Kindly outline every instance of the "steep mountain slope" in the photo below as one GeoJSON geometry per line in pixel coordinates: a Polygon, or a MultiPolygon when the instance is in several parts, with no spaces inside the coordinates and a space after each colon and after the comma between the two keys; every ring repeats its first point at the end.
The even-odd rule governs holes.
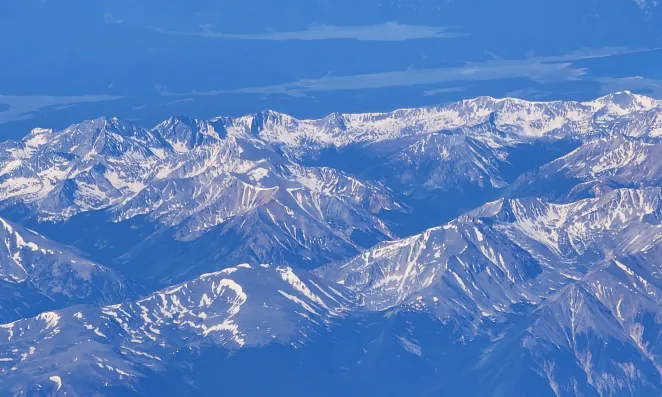
{"type": "Polygon", "coordinates": [[[410,217],[390,217],[396,230],[403,235],[415,233],[447,221],[468,210],[500,196],[501,190],[523,173],[530,171],[572,150],[577,142],[584,142],[605,136],[621,136],[650,138],[659,127],[660,101],[626,92],[604,96],[592,102],[530,102],[511,98],[499,99],[484,97],[438,106],[414,109],[402,109],[387,113],[355,114],[332,114],[320,120],[299,120],[287,115],[269,111],[233,120],[222,119],[227,134],[254,136],[276,145],[290,157],[306,164],[326,166],[348,172],[362,179],[376,181],[391,189],[410,209],[410,217]]]}
{"type": "Polygon", "coordinates": [[[301,278],[290,268],[242,265],[203,275],[194,280],[160,291],[134,302],[98,308],[81,307],[43,313],[36,317],[18,321],[0,326],[0,374],[4,378],[0,390],[3,394],[33,393],[84,395],[120,387],[130,390],[140,384],[142,376],[161,370],[180,352],[214,346],[231,350],[274,343],[299,346],[314,334],[322,332],[333,323],[338,321],[356,304],[357,299],[339,286],[331,287],[322,280],[304,274],[301,278]]]}
{"type": "Polygon", "coordinates": [[[461,134],[440,132],[406,137],[396,140],[372,144],[366,150],[370,158],[362,158],[370,166],[360,172],[363,177],[378,181],[404,196],[414,198],[428,198],[434,193],[442,194],[448,192],[457,191],[474,186],[480,189],[501,188],[506,185],[503,174],[504,165],[508,162],[508,152],[502,148],[493,148],[477,139],[461,134]]]}
{"type": "Polygon", "coordinates": [[[524,392],[535,393],[547,389],[549,395],[564,396],[582,395],[599,396],[654,396],[660,394],[661,364],[659,335],[660,329],[659,244],[644,255],[610,260],[597,267],[583,278],[564,287],[544,302],[528,317],[520,331],[502,335],[503,339],[484,356],[479,366],[465,373],[466,379],[481,379],[467,390],[498,390],[501,396],[524,392]],[[525,388],[515,379],[503,376],[510,371],[516,371],[523,377],[538,378],[540,383],[533,388],[525,388]]]}
{"type": "MultiPolygon", "coordinates": [[[[646,97],[624,92],[603,97],[591,102],[530,102],[514,99],[496,99],[483,97],[431,108],[399,110],[391,113],[368,115],[342,115],[343,138],[318,144],[328,148],[318,154],[310,151],[302,156],[321,157],[316,162],[344,169],[348,167],[346,159],[357,152],[361,154],[361,160],[348,169],[366,178],[377,180],[408,197],[430,199],[465,190],[472,193],[457,197],[461,201],[481,193],[487,195],[508,185],[516,177],[564,154],[563,150],[570,151],[573,142],[588,142],[600,137],[619,138],[656,139],[661,111],[660,102],[646,97]]],[[[313,134],[300,132],[302,142],[314,141],[313,134]]],[[[297,153],[308,146],[302,143],[293,149],[297,153]]],[[[288,137],[287,144],[294,139],[288,137]]]]}
{"type": "Polygon", "coordinates": [[[498,196],[515,176],[563,153],[564,141],[589,141],[605,136],[636,141],[656,139],[660,109],[659,101],[625,92],[586,102],[539,102],[483,97],[436,107],[400,110],[379,114],[333,114],[319,120],[300,120],[270,110],[234,119],[221,117],[206,121],[174,117],[149,130],[114,118],[104,118],[73,125],[61,131],[35,129],[24,140],[3,142],[0,157],[0,205],[3,215],[80,248],[97,260],[117,266],[161,285],[241,261],[274,262],[310,267],[349,257],[372,244],[438,224],[498,196]],[[162,269],[142,269],[141,263],[162,263],[162,269]],[[198,270],[181,271],[195,264],[198,270]]]}
{"type": "MultiPolygon", "coordinates": [[[[502,200],[485,205],[441,227],[407,239],[383,243],[352,260],[315,271],[322,279],[286,267],[238,265],[155,293],[135,302],[101,308],[81,307],[46,313],[0,327],[0,346],[4,392],[88,394],[95,391],[121,395],[181,392],[204,394],[223,380],[205,370],[205,362],[233,373],[255,367],[255,362],[280,362],[277,373],[284,374],[305,366],[308,379],[292,395],[310,391],[314,379],[332,383],[320,395],[333,395],[342,387],[353,385],[358,394],[368,390],[368,384],[344,373],[327,372],[342,365],[369,376],[387,376],[402,386],[410,384],[416,395],[445,392],[504,395],[535,393],[539,395],[656,395],[660,378],[659,334],[659,254],[662,240],[661,189],[616,189],[599,197],[566,204],[550,204],[538,199],[502,200]],[[338,350],[352,334],[359,339],[338,350]],[[503,377],[504,369],[525,377],[503,377]],[[385,360],[402,364],[376,366],[385,360]],[[401,372],[407,366],[418,373],[401,372]]],[[[288,376],[269,378],[266,384],[281,391],[294,380],[288,376]]],[[[224,386],[225,390],[236,392],[240,389],[224,386]]],[[[396,386],[385,395],[395,395],[396,386]]]]}
{"type": "Polygon", "coordinates": [[[599,196],[602,191],[624,187],[660,186],[662,145],[659,141],[616,135],[616,136],[588,141],[572,152],[540,167],[534,174],[524,175],[515,182],[511,189],[514,195],[535,195],[559,201],[572,201],[582,197],[599,196]]]}
{"type": "MultiPolygon", "coordinates": [[[[2,221],[7,250],[0,260],[6,300],[12,306],[23,300],[46,305],[62,293],[70,300],[36,316],[0,325],[0,394],[47,395],[183,395],[236,394],[323,395],[428,395],[656,396],[662,393],[661,305],[662,197],[658,168],[660,102],[622,92],[585,103],[565,102],[539,103],[485,97],[438,107],[365,115],[333,114],[321,120],[301,120],[268,111],[235,119],[221,118],[205,121],[174,117],[149,130],[113,119],[92,120],[61,131],[35,130],[23,141],[1,143],[0,178],[3,211],[17,221],[34,225],[85,251],[108,258],[153,291],[164,284],[172,285],[139,299],[110,306],[55,308],[90,300],[105,305],[107,289],[97,298],[98,286],[115,286],[98,268],[13,223],[2,221]],[[481,205],[451,220],[407,238],[395,238],[398,211],[412,218],[420,208],[433,222],[445,209],[434,200],[442,199],[458,213],[473,204],[461,198],[464,191],[481,205]],[[272,265],[233,265],[245,260],[272,265]],[[562,149],[567,142],[578,147],[566,154],[562,149]],[[510,195],[491,202],[492,193],[510,195]],[[299,268],[327,264],[310,272],[299,268]],[[416,200],[429,205],[412,208],[416,200]]],[[[17,310],[22,318],[37,313],[17,310]]]]}
{"type": "MultiPolygon", "coordinates": [[[[122,254],[122,261],[133,263],[162,259],[163,276],[172,271],[167,266],[181,267],[182,257],[169,257],[173,251],[158,258],[153,257],[155,249],[172,241],[185,252],[198,251],[199,256],[187,262],[190,266],[217,266],[221,261],[230,264],[245,260],[280,263],[296,262],[300,266],[310,266],[353,255],[361,248],[393,236],[390,230],[377,216],[383,210],[397,210],[401,208],[388,191],[375,184],[360,181],[333,169],[303,167],[286,161],[270,148],[252,144],[230,136],[213,145],[198,147],[175,158],[161,167],[149,184],[133,197],[109,211],[117,220],[132,222],[135,217],[164,228],[122,254]]],[[[215,269],[203,267],[181,276],[179,280],[201,272],[215,269]]]]}
{"type": "Polygon", "coordinates": [[[374,390],[374,377],[385,376],[389,387],[379,388],[384,395],[397,395],[407,390],[416,395],[439,394],[541,395],[652,396],[658,394],[662,361],[658,339],[660,307],[659,253],[662,246],[661,190],[652,188],[641,190],[623,189],[569,204],[549,204],[537,199],[501,201],[486,205],[442,227],[411,238],[380,245],[351,261],[316,271],[323,279],[285,267],[240,265],[162,290],[135,302],[101,308],[79,307],[48,313],[0,326],[0,358],[3,392],[26,391],[45,394],[85,395],[95,391],[117,395],[186,393],[203,395],[219,388],[228,392],[277,390],[303,396],[316,384],[328,385],[319,394],[331,396],[352,385],[352,396],[374,390]],[[273,372],[262,385],[223,385],[231,374],[238,378],[257,365],[273,372]],[[306,374],[298,382],[286,373],[306,374]]]}
{"type": "Polygon", "coordinates": [[[160,156],[164,155],[167,147],[154,135],[134,124],[113,119],[102,118],[75,125],[58,132],[42,129],[35,129],[21,141],[8,141],[2,143],[0,174],[0,197],[6,205],[18,202],[30,204],[42,219],[66,219],[78,213],[101,209],[121,201],[141,188],[145,178],[160,156]]]}
{"type": "Polygon", "coordinates": [[[662,240],[662,231],[659,227],[661,190],[657,187],[643,190],[618,189],[595,199],[587,199],[564,205],[552,204],[536,199],[501,200],[484,206],[445,225],[405,239],[381,243],[343,264],[329,266],[316,270],[318,274],[365,295],[367,307],[382,310],[404,303],[419,303],[432,307],[439,317],[458,321],[460,326],[475,325],[491,317],[499,317],[515,311],[513,304],[536,305],[555,290],[589,272],[594,263],[643,251],[662,240]]]}
{"type": "Polygon", "coordinates": [[[22,317],[31,316],[48,309],[59,308],[75,304],[84,303],[101,305],[119,302],[134,296],[132,290],[118,273],[81,257],[69,248],[60,246],[29,230],[0,218],[0,322],[4,323],[22,317]]]}
{"type": "MultiPolygon", "coordinates": [[[[182,161],[203,160],[195,157],[217,156],[220,162],[230,162],[227,169],[240,173],[259,159],[284,165],[295,157],[318,157],[321,149],[359,146],[369,155],[372,149],[395,158],[406,171],[416,173],[421,166],[415,154],[425,153],[428,146],[433,160],[454,159],[453,163],[465,162],[481,170],[494,186],[502,185],[494,162],[507,160],[505,154],[485,152],[511,146],[544,136],[587,140],[601,135],[656,136],[662,104],[650,98],[623,92],[585,103],[571,102],[528,102],[520,100],[483,97],[436,107],[400,110],[381,114],[334,114],[319,120],[299,120],[284,114],[268,111],[235,119],[218,118],[207,121],[193,120],[180,117],[167,120],[149,131],[128,122],[105,118],[84,122],[61,131],[36,129],[23,140],[3,142],[3,156],[0,160],[3,192],[0,198],[34,204],[42,217],[67,218],[78,212],[107,207],[127,199],[144,188],[145,179],[164,176],[182,161]],[[83,196],[76,206],[50,209],[48,203],[68,193],[83,196]],[[237,151],[248,150],[253,157],[238,158],[237,151]],[[389,146],[374,146],[378,142],[395,142],[389,146]],[[281,157],[280,150],[286,151],[287,159],[281,157]],[[214,149],[196,151],[197,147],[214,149]],[[449,147],[460,148],[450,153],[449,147]]],[[[472,171],[465,179],[475,182],[480,177],[472,171]]],[[[206,168],[198,164],[200,172],[206,168]]]]}
{"type": "Polygon", "coordinates": [[[304,167],[290,161],[268,144],[245,137],[225,136],[216,132],[212,124],[200,121],[187,124],[179,119],[172,119],[150,131],[112,119],[101,119],[72,126],[60,132],[35,130],[23,142],[5,142],[5,162],[1,172],[4,213],[17,220],[32,218],[31,226],[78,246],[103,262],[123,263],[137,277],[153,277],[159,282],[176,278],[181,280],[215,268],[204,268],[211,263],[228,265],[243,260],[265,261],[282,263],[299,257],[301,266],[318,264],[352,255],[361,247],[392,237],[390,230],[378,217],[380,211],[402,209],[390,192],[375,184],[361,181],[333,169],[304,167]],[[162,262],[160,269],[143,269],[139,264],[162,262]],[[199,253],[187,261],[178,252],[199,253]],[[200,266],[181,275],[182,259],[185,267],[200,266]],[[235,242],[221,246],[209,240],[235,242]]]}

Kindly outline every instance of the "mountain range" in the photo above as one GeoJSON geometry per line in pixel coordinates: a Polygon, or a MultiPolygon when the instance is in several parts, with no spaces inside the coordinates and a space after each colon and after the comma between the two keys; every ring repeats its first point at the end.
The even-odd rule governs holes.
{"type": "Polygon", "coordinates": [[[60,130],[34,129],[21,140],[0,142],[0,321],[0,393],[10,395],[334,395],[655,396],[662,394],[661,294],[662,188],[659,177],[662,101],[622,91],[588,102],[532,102],[484,97],[432,107],[366,114],[333,114],[318,120],[300,120],[271,110],[236,118],[220,117],[200,121],[177,115],[150,129],[111,117],[87,121],[60,130]]]}

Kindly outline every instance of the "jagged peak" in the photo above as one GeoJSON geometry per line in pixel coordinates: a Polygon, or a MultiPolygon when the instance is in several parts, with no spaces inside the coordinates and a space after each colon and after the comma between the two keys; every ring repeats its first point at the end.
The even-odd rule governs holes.
{"type": "Polygon", "coordinates": [[[152,131],[163,138],[177,152],[185,152],[202,145],[210,144],[219,140],[226,135],[223,133],[219,133],[215,126],[221,126],[219,122],[210,121],[193,118],[182,115],[176,115],[164,121],[153,128],[152,131]]]}
{"type": "Polygon", "coordinates": [[[104,116],[98,118],[81,122],[68,127],[73,129],[78,128],[93,128],[108,132],[114,133],[124,137],[135,137],[139,135],[143,135],[148,132],[147,130],[138,124],[128,120],[120,119],[117,117],[108,117],[104,116]]]}
{"type": "Polygon", "coordinates": [[[181,124],[189,126],[195,126],[199,124],[201,120],[194,118],[181,114],[176,115],[172,116],[158,124],[158,125],[153,128],[158,130],[160,126],[161,127],[171,125],[181,124]]]}
{"type": "MultiPolygon", "coordinates": [[[[451,129],[461,127],[474,127],[488,122],[497,114],[499,118],[494,122],[516,127],[521,124],[523,136],[539,136],[557,128],[559,106],[566,106],[571,117],[567,121],[582,117],[589,121],[596,112],[618,117],[627,113],[652,110],[662,106],[662,101],[627,91],[622,91],[601,97],[589,102],[558,101],[540,102],[509,97],[501,98],[483,96],[435,106],[397,109],[389,112],[375,113],[331,113],[319,119],[298,119],[288,114],[269,109],[239,117],[216,117],[209,120],[202,120],[179,115],[170,118],[150,129],[146,129],[132,122],[114,117],[102,117],[69,126],[66,130],[90,128],[113,132],[124,137],[142,137],[148,134],[159,135],[155,132],[169,125],[182,124],[212,136],[223,138],[226,134],[226,128],[233,128],[235,134],[246,134],[269,141],[297,146],[310,141],[327,144],[333,143],[343,145],[357,140],[394,138],[417,128],[427,132],[433,129],[451,129]],[[332,131],[352,131],[340,137],[328,135],[332,131]],[[530,127],[537,119],[550,125],[530,127]],[[528,116],[520,115],[519,111],[527,111],[528,116]],[[306,137],[302,140],[293,138],[300,135],[306,137]],[[391,126],[387,123],[396,123],[391,126]]],[[[36,129],[27,136],[32,137],[46,135],[43,129],[36,129]]]]}
{"type": "Polygon", "coordinates": [[[662,106],[662,101],[646,96],[637,94],[626,90],[608,94],[586,104],[593,107],[597,110],[595,111],[610,112],[616,112],[617,114],[626,113],[630,111],[641,111],[650,110],[654,108],[662,106]]]}
{"type": "Polygon", "coordinates": [[[299,124],[299,120],[287,114],[267,109],[253,114],[249,116],[250,122],[250,131],[253,136],[259,136],[265,128],[296,126],[299,124]]]}
{"type": "Polygon", "coordinates": [[[345,115],[337,112],[332,113],[327,115],[323,118],[319,120],[319,124],[324,127],[328,129],[337,129],[341,131],[346,131],[347,127],[345,115]]]}

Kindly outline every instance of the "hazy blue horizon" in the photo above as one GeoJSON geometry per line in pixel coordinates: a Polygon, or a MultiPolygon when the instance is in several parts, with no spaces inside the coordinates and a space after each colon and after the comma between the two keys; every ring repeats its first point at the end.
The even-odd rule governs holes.
{"type": "Polygon", "coordinates": [[[306,118],[336,112],[386,111],[397,108],[430,105],[483,95],[514,96],[534,100],[586,100],[608,92],[627,90],[661,97],[662,11],[654,2],[624,0],[538,3],[510,0],[497,4],[476,0],[461,3],[426,1],[310,1],[306,7],[296,2],[275,5],[257,0],[232,5],[200,0],[191,4],[95,0],[81,4],[75,1],[10,0],[0,5],[0,53],[11,54],[11,61],[0,65],[0,136],[18,137],[34,126],[58,127],[107,114],[151,124],[176,113],[204,119],[219,115],[237,116],[268,108],[306,118]]]}

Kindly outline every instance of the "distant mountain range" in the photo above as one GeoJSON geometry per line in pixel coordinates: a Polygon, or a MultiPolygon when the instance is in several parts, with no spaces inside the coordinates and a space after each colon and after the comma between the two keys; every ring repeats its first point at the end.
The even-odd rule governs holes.
{"type": "Polygon", "coordinates": [[[660,163],[662,101],[622,91],[590,102],[539,102],[483,97],[441,106],[373,114],[333,114],[318,120],[300,120],[270,110],[242,117],[201,120],[173,117],[150,129],[111,117],[88,121],[57,131],[36,128],[22,140],[0,142],[0,321],[0,395],[320,395],[656,396],[662,394],[662,267],[662,189],[660,163]]]}

